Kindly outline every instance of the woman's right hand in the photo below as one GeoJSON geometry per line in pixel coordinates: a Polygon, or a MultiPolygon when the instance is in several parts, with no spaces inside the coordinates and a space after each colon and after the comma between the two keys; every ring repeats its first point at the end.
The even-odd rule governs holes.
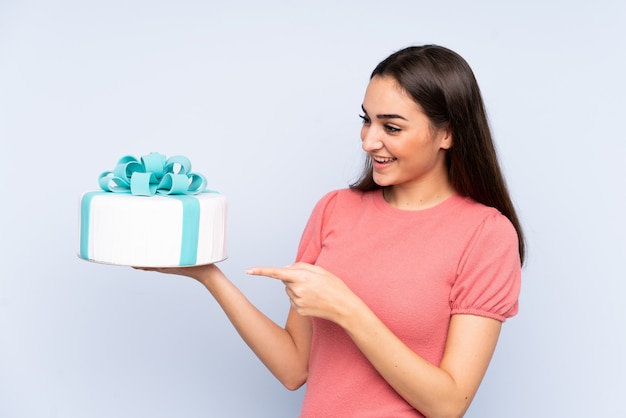
{"type": "Polygon", "coordinates": [[[220,274],[221,272],[215,264],[210,264],[208,265],[187,266],[173,267],[132,267],[135,269],[147,271],[153,271],[168,274],[184,276],[192,278],[204,284],[215,274],[220,274]]]}

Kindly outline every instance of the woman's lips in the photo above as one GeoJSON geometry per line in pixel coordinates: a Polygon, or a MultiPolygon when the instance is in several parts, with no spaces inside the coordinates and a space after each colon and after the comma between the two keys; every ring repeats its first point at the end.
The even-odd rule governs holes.
{"type": "Polygon", "coordinates": [[[372,162],[373,165],[377,168],[382,168],[386,167],[392,163],[397,160],[397,159],[393,157],[389,157],[371,156],[372,162]]]}

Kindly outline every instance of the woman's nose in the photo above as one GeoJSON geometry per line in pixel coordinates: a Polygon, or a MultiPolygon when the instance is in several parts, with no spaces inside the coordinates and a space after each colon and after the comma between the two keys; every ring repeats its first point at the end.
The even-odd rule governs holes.
{"type": "Polygon", "coordinates": [[[362,149],[367,152],[377,150],[383,147],[383,143],[380,137],[380,132],[370,126],[363,126],[361,131],[362,149]]]}

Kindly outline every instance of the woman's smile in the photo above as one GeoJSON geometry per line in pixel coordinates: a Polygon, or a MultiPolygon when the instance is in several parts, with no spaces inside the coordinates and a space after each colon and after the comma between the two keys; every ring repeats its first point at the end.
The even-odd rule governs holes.
{"type": "Polygon", "coordinates": [[[379,170],[383,169],[387,167],[397,160],[397,158],[393,157],[382,157],[374,155],[370,155],[373,165],[374,169],[378,169],[379,170]]]}

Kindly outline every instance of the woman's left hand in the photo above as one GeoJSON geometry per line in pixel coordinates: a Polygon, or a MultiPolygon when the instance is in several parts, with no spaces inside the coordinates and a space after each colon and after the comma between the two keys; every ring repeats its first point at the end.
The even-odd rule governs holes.
{"type": "Polygon", "coordinates": [[[303,316],[311,316],[326,319],[340,324],[341,320],[347,314],[351,301],[359,300],[356,296],[341,279],[321,267],[305,263],[300,262],[282,268],[274,267],[258,267],[247,269],[246,274],[271,277],[282,281],[286,287],[286,292],[290,299],[292,308],[299,314],[303,316]]]}

